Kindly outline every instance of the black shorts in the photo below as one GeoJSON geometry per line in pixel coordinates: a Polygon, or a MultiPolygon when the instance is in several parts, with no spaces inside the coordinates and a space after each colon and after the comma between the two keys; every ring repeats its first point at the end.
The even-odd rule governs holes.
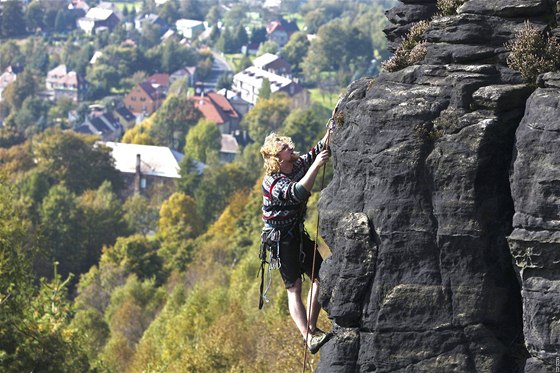
{"type": "MultiPolygon", "coordinates": [[[[282,236],[280,247],[280,257],[281,263],[280,272],[285,285],[286,289],[293,287],[298,279],[302,278],[304,272],[310,278],[312,277],[313,259],[315,246],[315,242],[311,240],[307,232],[300,233],[298,229],[293,229],[289,232],[282,236]],[[300,251],[300,241],[303,240],[303,244],[300,251]]],[[[319,272],[323,259],[317,249],[315,261],[314,279],[318,279],[319,272]]]]}

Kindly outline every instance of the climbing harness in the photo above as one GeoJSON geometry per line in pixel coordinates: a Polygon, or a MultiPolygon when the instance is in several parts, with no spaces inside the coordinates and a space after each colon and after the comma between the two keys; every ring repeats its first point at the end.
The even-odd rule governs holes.
{"type": "Polygon", "coordinates": [[[261,234],[261,243],[259,256],[261,260],[261,266],[259,271],[261,278],[259,304],[259,309],[262,309],[264,302],[268,302],[267,294],[272,282],[272,270],[281,268],[280,253],[280,245],[281,231],[273,228],[265,227],[261,234]],[[268,270],[265,272],[265,265],[268,264],[268,270]],[[263,287],[266,281],[266,288],[263,287]]]}

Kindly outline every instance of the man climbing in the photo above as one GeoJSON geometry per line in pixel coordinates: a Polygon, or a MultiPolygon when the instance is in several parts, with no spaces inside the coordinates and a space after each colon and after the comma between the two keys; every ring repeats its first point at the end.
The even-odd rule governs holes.
{"type": "Polygon", "coordinates": [[[327,149],[329,134],[329,129],[321,141],[306,154],[301,155],[294,151],[294,144],[290,138],[271,133],[265,140],[261,150],[264,161],[265,176],[262,184],[263,202],[263,219],[264,225],[262,237],[263,244],[269,248],[270,254],[269,265],[279,269],[287,291],[290,315],[306,341],[309,351],[314,355],[327,340],[328,335],[316,327],[320,306],[318,302],[319,285],[318,272],[322,262],[321,256],[317,251],[313,269],[315,242],[310,239],[303,224],[307,201],[319,170],[329,160],[329,153],[327,149]],[[301,298],[302,288],[302,277],[305,272],[313,280],[307,302],[309,313],[307,314],[301,298]]]}

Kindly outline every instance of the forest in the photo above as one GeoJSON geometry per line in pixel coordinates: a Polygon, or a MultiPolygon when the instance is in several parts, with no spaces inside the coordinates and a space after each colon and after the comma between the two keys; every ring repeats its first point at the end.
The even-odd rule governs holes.
{"type": "MultiPolygon", "coordinates": [[[[7,372],[286,372],[302,370],[303,345],[289,316],[286,296],[279,274],[275,274],[268,304],[258,311],[258,283],[262,161],[258,151],[265,135],[273,130],[292,137],[297,148],[304,151],[322,137],[334,102],[322,99],[325,95],[337,97],[348,83],[357,77],[378,73],[380,62],[388,57],[382,29],[386,21],[383,13],[394,1],[283,1],[280,10],[260,9],[261,2],[233,1],[168,0],[162,7],[152,0],[117,3],[125,19],[113,31],[90,35],[76,29],[76,15],[67,8],[68,2],[35,0],[25,5],[18,1],[4,1],[0,18],[0,72],[18,65],[25,69],[1,94],[0,111],[0,368],[7,372]],[[308,107],[294,108],[288,95],[265,93],[241,121],[241,127],[252,139],[230,164],[219,161],[217,139],[220,134],[215,124],[205,119],[179,87],[174,87],[159,110],[122,134],[121,142],[166,146],[183,153],[180,178],[172,188],[162,188],[123,198],[124,182],[111,157],[110,149],[98,143],[99,138],[72,131],[88,114],[92,104],[115,109],[127,91],[153,73],[170,73],[183,66],[195,64],[201,80],[208,76],[216,51],[230,58],[234,73],[248,67],[254,57],[239,52],[239,47],[250,42],[261,42],[257,55],[276,52],[292,65],[294,73],[307,88],[319,92],[308,107]],[[124,27],[141,14],[153,12],[170,24],[185,16],[205,21],[210,25],[209,39],[187,45],[173,40],[161,44],[157,27],[150,24],[140,31],[124,27]],[[70,100],[49,101],[40,96],[47,72],[62,63],[83,76],[91,84],[84,101],[77,103],[70,100]],[[266,21],[281,15],[301,26],[282,49],[264,38],[266,21]],[[196,171],[196,162],[206,164],[203,175],[196,171]],[[90,62],[95,52],[102,52],[95,65],[90,62]],[[307,33],[319,36],[310,42],[307,33]]],[[[318,185],[309,202],[308,231],[315,231],[318,185]]],[[[223,76],[216,88],[231,87],[231,76],[223,76]]],[[[315,367],[319,354],[307,357],[308,368],[315,367]]],[[[330,328],[325,313],[319,321],[324,330],[330,328]]],[[[329,249],[321,242],[320,251],[327,257],[329,249]]],[[[327,167],[327,182],[333,169],[327,167]]]]}

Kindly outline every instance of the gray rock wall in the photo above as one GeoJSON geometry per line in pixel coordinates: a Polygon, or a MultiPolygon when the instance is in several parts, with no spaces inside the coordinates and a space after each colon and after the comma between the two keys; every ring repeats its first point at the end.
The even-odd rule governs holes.
{"type": "MultiPolygon", "coordinates": [[[[534,0],[470,1],[460,7],[457,15],[434,21],[427,33],[429,42],[428,53],[422,64],[351,84],[340,105],[343,118],[332,138],[334,177],[320,198],[321,233],[333,252],[320,271],[322,286],[320,300],[333,322],[336,336],[323,347],[317,372],[496,372],[537,371],[548,363],[558,345],[558,300],[554,300],[560,274],[554,249],[560,234],[550,227],[558,222],[559,176],[551,171],[545,176],[540,167],[557,165],[538,152],[546,149],[551,159],[556,148],[542,141],[543,129],[559,134],[557,125],[536,126],[530,123],[544,121],[544,111],[558,96],[558,87],[537,90],[531,97],[525,118],[525,104],[533,89],[522,83],[518,74],[506,68],[504,42],[511,39],[527,17],[544,26],[553,13],[552,2],[534,0]],[[550,275],[544,281],[534,267],[518,267],[538,247],[551,262],[539,265],[550,275]],[[533,134],[521,150],[523,122],[533,134]],[[519,196],[530,196],[530,201],[519,205],[519,196]],[[510,170],[515,154],[515,165],[510,184],[510,170]],[[526,367],[527,347],[532,356],[526,367]],[[537,191],[531,185],[543,181],[537,191]],[[545,104],[544,97],[554,97],[545,104]]],[[[402,23],[386,32],[393,43],[400,37],[398,31],[409,27],[405,20],[418,20],[420,14],[433,14],[433,1],[407,1],[387,16],[402,23]]],[[[558,84],[559,76],[544,79],[549,84],[558,84]]]]}

